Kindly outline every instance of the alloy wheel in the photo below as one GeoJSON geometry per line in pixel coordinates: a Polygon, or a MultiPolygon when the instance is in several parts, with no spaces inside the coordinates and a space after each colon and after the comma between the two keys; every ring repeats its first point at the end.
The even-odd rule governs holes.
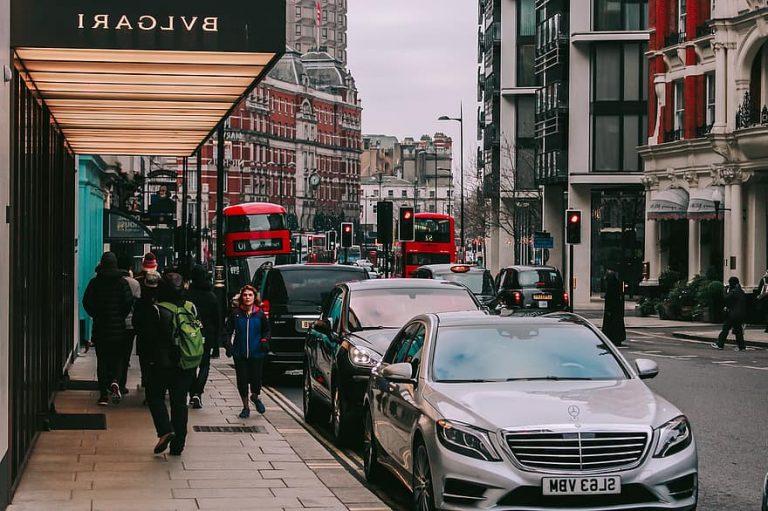
{"type": "Polygon", "coordinates": [[[309,370],[305,368],[304,372],[303,385],[303,391],[302,395],[303,399],[303,408],[304,416],[305,420],[309,422],[312,417],[312,390],[309,370]]]}
{"type": "Polygon", "coordinates": [[[333,391],[332,404],[332,418],[331,416],[332,424],[332,428],[334,436],[337,440],[341,440],[342,436],[342,419],[341,400],[340,392],[337,388],[333,391]]]}
{"type": "Polygon", "coordinates": [[[435,510],[431,471],[426,447],[421,443],[417,445],[414,461],[413,480],[413,496],[414,508],[418,511],[433,511],[435,510]]]}

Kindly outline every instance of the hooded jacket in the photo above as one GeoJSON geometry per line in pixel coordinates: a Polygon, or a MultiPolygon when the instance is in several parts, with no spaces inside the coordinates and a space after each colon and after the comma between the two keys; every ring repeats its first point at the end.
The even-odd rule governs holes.
{"type": "Polygon", "coordinates": [[[103,262],[97,270],[97,275],[89,282],[83,297],[83,306],[86,311],[94,320],[92,340],[96,345],[103,344],[115,344],[124,342],[126,333],[126,318],[131,310],[134,301],[130,286],[124,278],[124,273],[114,265],[103,262]]]}
{"type": "Polygon", "coordinates": [[[738,284],[733,285],[729,285],[725,297],[725,306],[727,310],[727,319],[732,322],[743,323],[747,318],[748,313],[747,306],[747,298],[743,288],[738,284]]]}
{"type": "Polygon", "coordinates": [[[192,284],[186,294],[187,300],[192,302],[195,306],[197,310],[199,318],[203,326],[203,335],[205,339],[205,349],[212,349],[218,347],[221,325],[221,313],[218,300],[208,279],[195,279],[193,274],[192,284]]]}
{"type": "Polygon", "coordinates": [[[232,356],[239,358],[256,359],[264,358],[269,350],[269,342],[271,334],[268,318],[260,307],[254,305],[249,314],[240,307],[233,310],[225,322],[225,347],[231,351],[232,356]]]}

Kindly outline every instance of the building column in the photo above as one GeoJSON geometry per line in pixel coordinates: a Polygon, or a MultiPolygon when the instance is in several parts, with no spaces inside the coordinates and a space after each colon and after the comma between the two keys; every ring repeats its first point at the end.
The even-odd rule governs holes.
{"type": "Polygon", "coordinates": [[[697,220],[689,220],[689,233],[688,240],[689,248],[688,271],[688,281],[694,280],[692,279],[701,273],[700,262],[700,254],[701,250],[700,241],[700,222],[697,220]]]}
{"type": "Polygon", "coordinates": [[[726,131],[727,119],[727,48],[721,43],[715,43],[714,48],[716,65],[715,84],[715,120],[712,131],[715,133],[723,133],[726,131]]]}
{"type": "Polygon", "coordinates": [[[641,286],[657,286],[659,282],[659,277],[661,270],[661,252],[659,240],[659,225],[658,221],[647,218],[647,214],[651,207],[653,186],[656,181],[649,177],[644,178],[645,190],[645,199],[646,201],[645,208],[646,215],[645,222],[644,260],[649,266],[648,278],[641,283],[641,286]]]}
{"type": "Polygon", "coordinates": [[[735,181],[730,185],[731,191],[731,203],[730,207],[731,211],[730,220],[730,238],[731,242],[730,253],[731,257],[735,259],[735,269],[729,260],[730,275],[738,277],[740,281],[744,281],[744,274],[745,262],[743,256],[743,216],[742,209],[743,205],[742,194],[742,185],[740,181],[735,181]]]}
{"type": "Polygon", "coordinates": [[[749,288],[756,286],[768,267],[768,261],[766,255],[766,249],[767,243],[766,236],[768,228],[766,224],[766,189],[764,184],[754,183],[748,187],[747,196],[746,246],[752,248],[746,253],[747,262],[744,287],[749,288]]]}

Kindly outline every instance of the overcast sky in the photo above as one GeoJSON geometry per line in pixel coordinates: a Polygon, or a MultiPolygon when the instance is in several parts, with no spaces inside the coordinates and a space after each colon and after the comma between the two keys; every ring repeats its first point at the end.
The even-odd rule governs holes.
{"type": "Polygon", "coordinates": [[[417,138],[422,135],[442,131],[454,138],[458,154],[459,123],[437,122],[437,117],[443,114],[458,117],[460,101],[464,101],[465,159],[469,161],[470,150],[476,146],[477,76],[477,1],[469,0],[348,0],[348,61],[363,102],[363,133],[395,135],[401,140],[406,136],[417,138]]]}

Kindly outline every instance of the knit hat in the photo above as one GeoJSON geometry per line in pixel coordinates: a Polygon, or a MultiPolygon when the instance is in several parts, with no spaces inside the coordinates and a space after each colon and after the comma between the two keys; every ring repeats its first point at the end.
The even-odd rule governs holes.
{"type": "Polygon", "coordinates": [[[117,258],[115,254],[111,252],[106,252],[102,255],[100,265],[100,269],[105,270],[112,270],[117,269],[117,258]]]}
{"type": "Polygon", "coordinates": [[[156,256],[152,252],[148,252],[144,257],[142,264],[142,270],[147,271],[157,271],[158,266],[156,256]]]}
{"type": "Polygon", "coordinates": [[[146,272],[144,279],[144,285],[148,288],[157,288],[160,282],[162,277],[159,272],[152,270],[146,272]]]}

